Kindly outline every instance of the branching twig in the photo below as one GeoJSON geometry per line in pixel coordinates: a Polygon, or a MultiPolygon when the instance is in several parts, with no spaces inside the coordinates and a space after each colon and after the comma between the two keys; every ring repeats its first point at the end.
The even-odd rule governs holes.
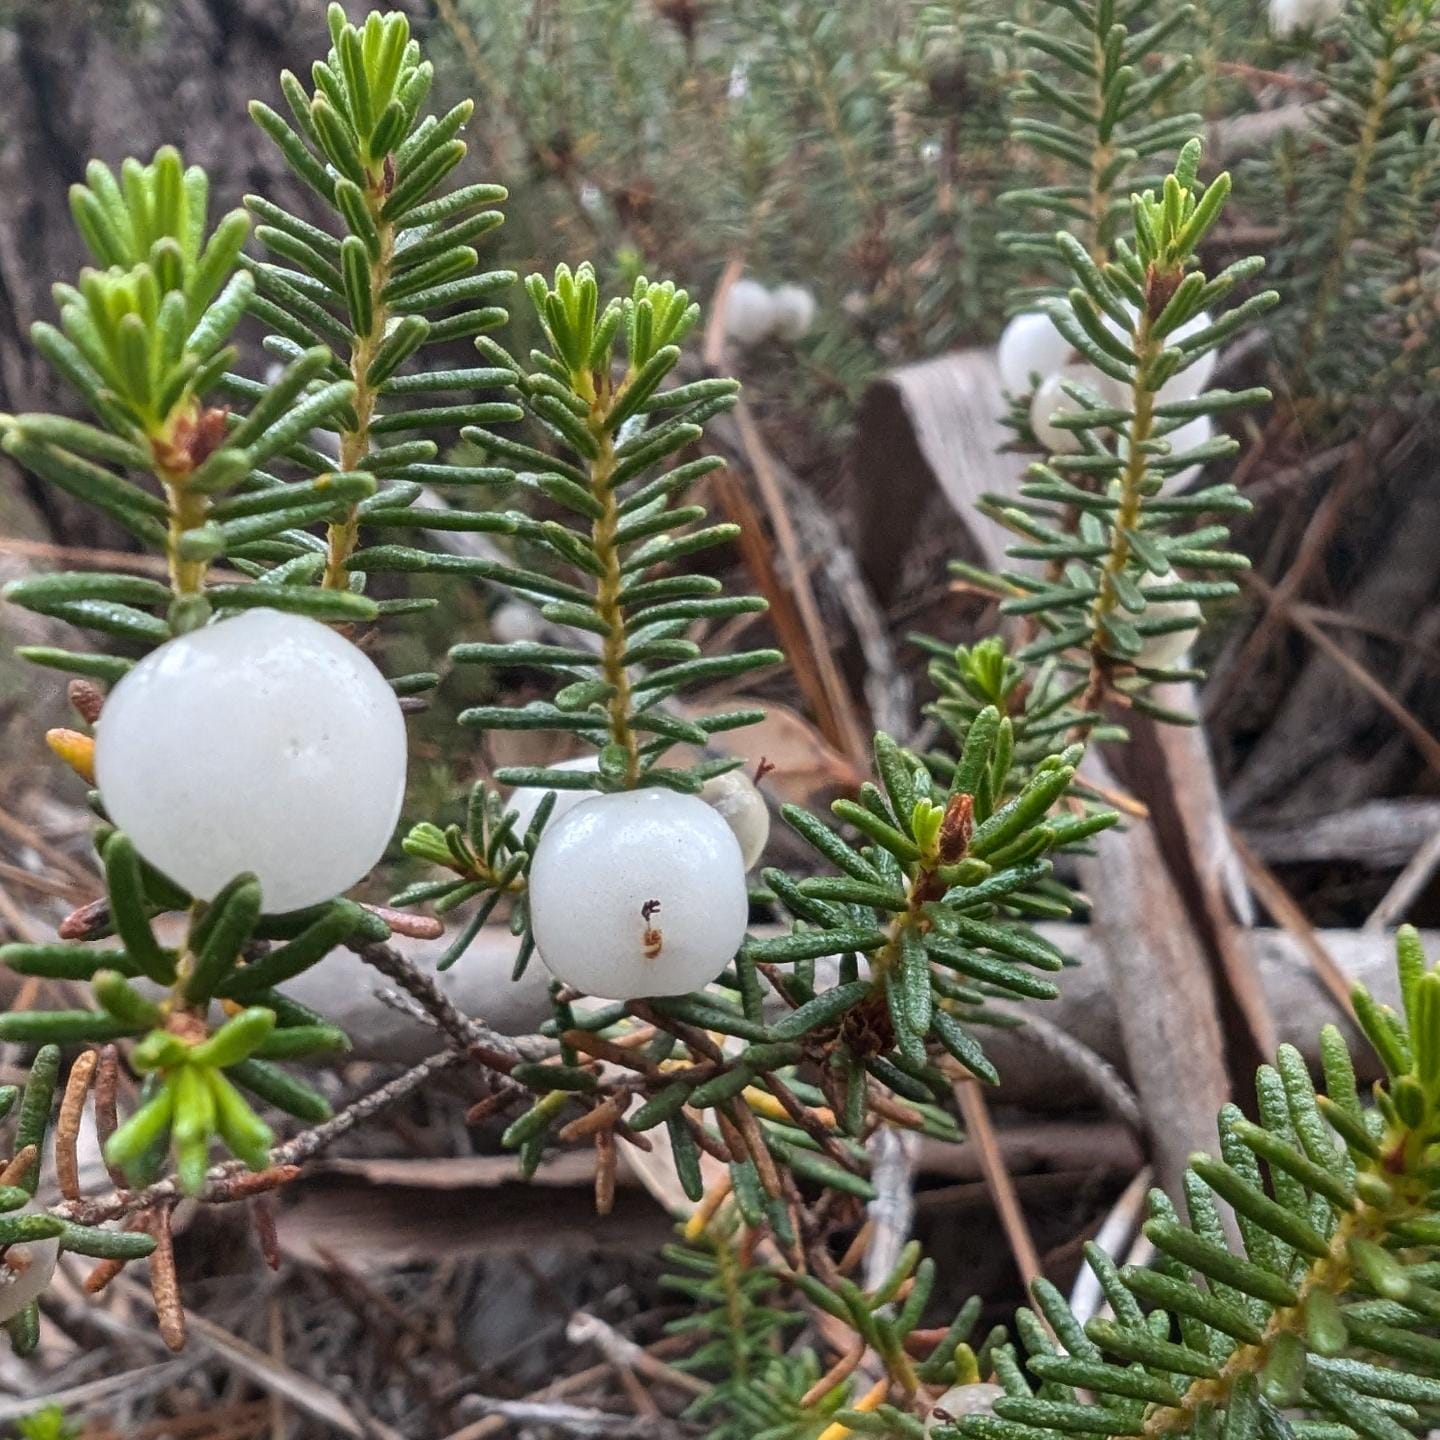
{"type": "MultiPolygon", "coordinates": [[[[294,1178],[295,1167],[376,1114],[422,1088],[436,1073],[458,1066],[465,1057],[460,1052],[444,1052],[422,1062],[352,1103],[333,1117],[301,1133],[271,1151],[271,1168],[258,1174],[246,1171],[237,1161],[225,1161],[211,1168],[198,1198],[211,1203],[227,1203],[294,1178]]],[[[79,1224],[95,1225],[159,1205],[176,1203],[182,1194],[177,1178],[172,1175],[138,1191],[119,1191],[92,1201],[64,1201],[51,1212],[79,1224]]]]}

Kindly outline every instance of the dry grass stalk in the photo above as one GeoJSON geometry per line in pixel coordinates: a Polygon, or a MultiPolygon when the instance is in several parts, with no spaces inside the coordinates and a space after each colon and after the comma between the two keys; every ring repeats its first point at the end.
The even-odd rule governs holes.
{"type": "Polygon", "coordinates": [[[177,1352],[184,1348],[186,1337],[186,1324],[174,1253],[170,1206],[161,1204],[148,1213],[145,1227],[156,1241],[156,1247],[150,1258],[150,1281],[160,1335],[170,1349],[177,1352]]]}
{"type": "Polygon", "coordinates": [[[99,1062],[99,1052],[88,1048],[77,1057],[68,1076],[55,1131],[55,1164],[60,1192],[66,1200],[80,1200],[81,1194],[77,1146],[84,1104],[99,1062]]]}
{"type": "Polygon", "coordinates": [[[0,1186],[14,1186],[22,1183],[38,1159],[38,1150],[34,1144],[23,1147],[0,1171],[0,1186]]]}

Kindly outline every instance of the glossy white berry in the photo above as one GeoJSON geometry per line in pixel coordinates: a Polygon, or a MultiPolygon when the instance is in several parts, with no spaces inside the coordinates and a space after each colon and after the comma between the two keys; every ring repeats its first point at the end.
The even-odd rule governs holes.
{"type": "MultiPolygon", "coordinates": [[[[59,1252],[59,1239],[52,1238],[8,1246],[0,1261],[0,1323],[9,1321],[45,1291],[55,1270],[59,1252]]],[[[5,1212],[6,1217],[43,1213],[43,1208],[32,1200],[17,1209],[5,1212]]]]}
{"type": "MultiPolygon", "coordinates": [[[[512,833],[518,838],[523,838],[548,790],[543,787],[522,786],[514,789],[506,802],[506,809],[518,812],[512,833]]],[[[547,829],[581,803],[594,797],[596,791],[558,789],[554,792],[556,799],[547,823],[547,829]]],[[[558,770],[595,773],[598,769],[598,753],[572,758],[547,767],[558,770]]]]}
{"type": "Polygon", "coordinates": [[[932,1406],[925,1424],[925,1434],[929,1436],[967,1416],[993,1414],[995,1402],[1006,1395],[1004,1388],[993,1383],[978,1382],[952,1387],[941,1395],[932,1406]]]}
{"type": "Polygon", "coordinates": [[[749,910],[740,845],[722,817],[699,797],[649,789],[594,796],[545,829],[532,860],[529,881],[531,917],[539,953],[554,976],[592,997],[615,999],[684,994],[705,987],[730,963],[743,938],[749,910]]]}
{"type": "Polygon", "coordinates": [[[1038,442],[1050,455],[1076,454],[1082,449],[1077,431],[1055,424],[1055,416],[1079,414],[1084,407],[1062,388],[1065,384],[1080,385],[1093,393],[1097,402],[1104,406],[1124,403],[1117,384],[1089,365],[1065,365],[1058,371],[1044,379],[1034,392],[1030,412],[1031,427],[1038,442]]]}
{"type": "Polygon", "coordinates": [[[1002,387],[1015,397],[1027,394],[1033,389],[1032,374],[1044,379],[1057,373],[1062,367],[1077,360],[1075,349],[1056,328],[1048,315],[1036,312],[1017,314],[1007,325],[998,344],[997,359],[1002,387]]]}
{"type": "Polygon", "coordinates": [[[725,301],[725,330],[731,340],[742,347],[754,345],[767,338],[774,332],[776,316],[774,300],[768,288],[759,282],[748,278],[741,278],[731,285],[725,301]]]}
{"type": "Polygon", "coordinates": [[[764,797],[743,769],[735,769],[706,781],[699,796],[722,817],[733,832],[740,847],[745,870],[749,871],[761,858],[770,834],[770,813],[764,797]]]}
{"type": "MultiPolygon", "coordinates": [[[[1192,599],[1174,600],[1148,600],[1138,619],[1144,622],[1189,622],[1159,633],[1144,635],[1140,652],[1131,661],[1140,668],[1162,670],[1171,668],[1182,661],[1196,638],[1203,622],[1203,615],[1199,603],[1192,599]]],[[[1148,574],[1140,581],[1142,591],[1179,584],[1180,577],[1172,571],[1160,576],[1148,574]]]]}
{"type": "Polygon", "coordinates": [[[793,342],[803,338],[812,328],[817,312],[817,302],[812,292],[805,287],[793,284],[784,284],[776,288],[770,295],[773,318],[773,331],[780,339],[793,342]]]}
{"type": "Polygon", "coordinates": [[[379,861],[399,816],[406,778],[406,742],[402,712],[385,678],[364,654],[336,632],[308,618],[257,609],[173,639],[142,660],[110,693],[97,726],[95,762],[98,785],[108,814],[148,861],[200,899],[209,899],[235,875],[250,870],[260,879],[265,910],[279,913],[332,899],[362,878],[379,861]]]}

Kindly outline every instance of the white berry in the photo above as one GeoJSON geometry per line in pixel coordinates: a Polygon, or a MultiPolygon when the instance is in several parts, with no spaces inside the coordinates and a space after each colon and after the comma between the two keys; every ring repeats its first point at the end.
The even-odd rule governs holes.
{"type": "Polygon", "coordinates": [[[993,1415],[995,1401],[1005,1397],[1007,1392],[1000,1385],[984,1382],[977,1382],[952,1387],[941,1395],[932,1407],[926,1421],[925,1432],[928,1437],[939,1429],[952,1425],[963,1417],[977,1415],[993,1415]]]}
{"type": "Polygon", "coordinates": [[[1008,393],[1018,396],[1029,394],[1033,386],[1032,373],[1045,380],[1076,359],[1074,347],[1058,330],[1048,315],[1036,311],[1018,314],[1008,323],[999,340],[997,358],[1002,386],[1008,393]]]}
{"type": "Polygon", "coordinates": [[[1338,17],[1344,10],[1345,0],[1270,0],[1268,8],[1270,27],[1277,36],[1289,36],[1301,30],[1318,26],[1338,17]]]}
{"type": "Polygon", "coordinates": [[[1077,431],[1054,424],[1056,416],[1077,414],[1086,408],[1065,391],[1063,384],[1078,385],[1090,390],[1101,406],[1122,403],[1117,384],[1089,365],[1065,365],[1057,372],[1045,378],[1035,390],[1030,409],[1031,427],[1038,442],[1050,455],[1076,454],[1082,449],[1077,431]]]}
{"type": "Polygon", "coordinates": [[[699,796],[723,818],[734,834],[740,846],[744,868],[748,871],[758,862],[764,851],[770,833],[770,812],[764,798],[743,769],[735,769],[707,780],[699,796]]]}
{"type": "MultiPolygon", "coordinates": [[[[523,838],[544,798],[550,791],[544,787],[521,786],[514,789],[506,802],[506,809],[516,811],[517,817],[512,833],[519,839],[523,838]]],[[[594,797],[597,792],[587,789],[557,789],[547,828],[555,823],[581,803],[594,797]]],[[[594,773],[598,771],[598,753],[569,759],[548,767],[557,770],[594,773]]]]}
{"type": "MultiPolygon", "coordinates": [[[[1173,376],[1161,387],[1157,397],[1159,403],[1163,404],[1192,399],[1201,394],[1209,384],[1218,362],[1218,350],[1211,349],[1198,356],[1190,365],[1173,376]]],[[[1173,347],[1181,341],[1208,328],[1212,322],[1208,313],[1202,312],[1179,326],[1165,337],[1165,345],[1173,347]]]]}
{"type": "MultiPolygon", "coordinates": [[[[1163,437],[1169,443],[1172,455],[1182,456],[1207,444],[1216,436],[1214,421],[1207,415],[1201,415],[1186,422],[1163,437]]],[[[1164,492],[1178,492],[1184,489],[1202,473],[1204,463],[1196,463],[1164,476],[1163,488],[1164,492]]]]}
{"type": "Polygon", "coordinates": [[[545,632],[545,621],[533,605],[517,601],[511,601],[499,605],[489,616],[491,636],[494,641],[505,644],[541,640],[545,632]]]}
{"type": "MultiPolygon", "coordinates": [[[[55,1270],[59,1252],[59,1242],[56,1237],[8,1246],[0,1262],[0,1323],[9,1321],[45,1291],[55,1270]]],[[[42,1207],[32,1200],[17,1209],[4,1212],[5,1217],[15,1218],[22,1215],[44,1213],[42,1207]]]]}
{"type": "Polygon", "coordinates": [[[742,941],[749,912],[741,848],[725,820],[699,797],[653,788],[591,797],[544,831],[532,861],[529,879],[531,917],[539,953],[554,976],[588,995],[609,999],[686,994],[705,987],[725,969],[742,941]]]}
{"type": "MultiPolygon", "coordinates": [[[[1198,634],[1204,620],[1199,603],[1192,599],[1170,600],[1148,600],[1138,619],[1144,621],[1189,622],[1174,629],[1143,635],[1140,652],[1130,659],[1139,668],[1160,670],[1169,669],[1183,660],[1198,634]]],[[[1179,584],[1180,577],[1170,570],[1159,576],[1147,573],[1140,582],[1142,590],[1179,584]]]]}
{"type": "Polygon", "coordinates": [[[760,282],[742,277],[730,286],[725,303],[725,329],[729,338],[742,347],[752,346],[769,337],[774,332],[776,316],[774,301],[769,289],[760,282]]]}
{"type": "Polygon", "coordinates": [[[773,318],[773,331],[782,340],[793,342],[803,338],[812,328],[817,312],[817,302],[812,292],[806,288],[795,284],[786,284],[777,287],[770,296],[773,318]]]}
{"type": "Polygon", "coordinates": [[[98,785],[108,814],[147,860],[198,898],[209,899],[235,875],[250,870],[260,879],[265,910],[279,913],[328,900],[352,886],[379,861],[399,816],[406,778],[406,741],[402,712],[385,678],[363,653],[336,632],[309,618],[259,608],[173,639],[139,662],[110,693],[97,727],[95,760],[98,785]]]}
{"type": "MultiPolygon", "coordinates": [[[[1171,455],[1182,456],[1208,443],[1215,436],[1215,425],[1209,416],[1198,416],[1157,438],[1169,445],[1171,455]]],[[[1202,473],[1203,465],[1198,463],[1173,472],[1166,472],[1161,476],[1163,493],[1177,493],[1185,488],[1202,473]]],[[[1116,452],[1123,461],[1129,456],[1128,436],[1122,432],[1116,439],[1116,452]]],[[[1159,456],[1151,456],[1149,462],[1152,466],[1159,456]]]]}
{"type": "MultiPolygon", "coordinates": [[[[1166,381],[1157,394],[1157,402],[1163,404],[1193,399],[1208,386],[1218,362],[1218,352],[1212,349],[1203,353],[1185,368],[1166,381]]],[[[1201,312],[1170,331],[1164,338],[1164,345],[1173,348],[1184,340],[1208,328],[1213,323],[1208,312],[1201,312]]],[[[1108,315],[1103,317],[1103,322],[1108,329],[1128,343],[1133,340],[1134,322],[1124,326],[1108,315]]],[[[1125,309],[1133,316],[1136,312],[1128,304],[1125,309]]]]}

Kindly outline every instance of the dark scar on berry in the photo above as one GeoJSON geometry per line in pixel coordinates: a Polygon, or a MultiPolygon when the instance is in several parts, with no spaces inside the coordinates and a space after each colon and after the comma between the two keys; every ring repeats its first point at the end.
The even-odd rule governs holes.
{"type": "Polygon", "coordinates": [[[642,939],[644,957],[648,960],[659,959],[663,946],[663,936],[661,930],[650,923],[653,916],[660,908],[660,900],[650,899],[641,905],[641,915],[645,923],[642,939]]]}

